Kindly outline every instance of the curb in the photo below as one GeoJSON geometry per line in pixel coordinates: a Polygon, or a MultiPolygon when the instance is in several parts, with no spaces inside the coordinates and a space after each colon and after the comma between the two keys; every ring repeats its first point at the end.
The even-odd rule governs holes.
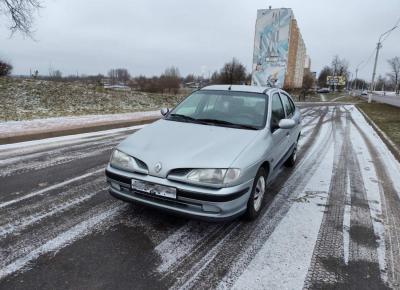
{"type": "Polygon", "coordinates": [[[146,124],[151,123],[161,118],[162,117],[148,117],[139,120],[125,121],[109,122],[97,124],[90,125],[82,127],[76,127],[65,129],[59,130],[55,129],[47,131],[41,131],[33,133],[23,134],[12,136],[0,137],[0,145],[20,142],[31,141],[40,139],[70,135],[100,131],[120,128],[146,124]]]}
{"type": "Polygon", "coordinates": [[[395,157],[399,162],[400,160],[400,148],[388,137],[386,133],[381,130],[376,124],[362,109],[357,106],[355,106],[364,117],[367,121],[374,129],[380,137],[384,142],[391,152],[395,157]]]}

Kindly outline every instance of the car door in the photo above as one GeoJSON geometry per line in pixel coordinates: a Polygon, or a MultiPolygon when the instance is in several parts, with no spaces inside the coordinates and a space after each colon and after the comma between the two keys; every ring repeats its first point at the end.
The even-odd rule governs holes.
{"type": "Polygon", "coordinates": [[[278,127],[278,125],[280,120],[285,118],[285,112],[283,104],[280,97],[277,92],[272,95],[271,102],[271,110],[270,129],[272,134],[272,139],[273,147],[272,145],[273,163],[273,168],[277,167],[282,160],[287,150],[287,144],[288,144],[286,135],[287,131],[278,127]]]}
{"type": "Polygon", "coordinates": [[[286,117],[288,119],[292,119],[295,121],[296,125],[294,128],[286,130],[286,135],[288,143],[287,144],[287,150],[291,149],[291,148],[295,143],[297,140],[299,132],[298,131],[298,126],[300,119],[300,114],[296,114],[296,109],[294,104],[290,97],[285,93],[281,91],[280,94],[281,99],[285,109],[286,117]]]}

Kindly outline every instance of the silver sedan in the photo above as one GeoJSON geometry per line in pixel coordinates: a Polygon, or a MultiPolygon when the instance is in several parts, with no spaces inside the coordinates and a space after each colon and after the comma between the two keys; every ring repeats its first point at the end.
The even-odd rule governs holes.
{"type": "Polygon", "coordinates": [[[259,215],[268,184],[278,173],[282,165],[295,166],[297,145],[301,129],[301,116],[289,94],[280,89],[250,86],[228,85],[215,85],[206,87],[191,94],[171,110],[162,110],[163,118],[147,126],[130,136],[117,146],[113,152],[106,173],[110,194],[117,198],[127,201],[140,203],[175,213],[208,220],[227,220],[242,215],[249,219],[254,219],[259,215]]]}

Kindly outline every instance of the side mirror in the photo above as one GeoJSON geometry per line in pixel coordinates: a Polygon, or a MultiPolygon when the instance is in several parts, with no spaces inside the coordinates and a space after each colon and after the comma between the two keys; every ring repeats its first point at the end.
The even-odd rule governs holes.
{"type": "Polygon", "coordinates": [[[163,116],[165,116],[170,112],[169,108],[162,108],[160,111],[163,116]]]}
{"type": "Polygon", "coordinates": [[[296,124],[294,120],[290,119],[281,119],[279,122],[279,128],[284,129],[290,129],[294,128],[296,124]]]}

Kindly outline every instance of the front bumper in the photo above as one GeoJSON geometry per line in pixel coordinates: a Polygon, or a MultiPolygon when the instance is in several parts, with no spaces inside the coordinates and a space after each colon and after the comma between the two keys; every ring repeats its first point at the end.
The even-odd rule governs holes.
{"type": "Polygon", "coordinates": [[[125,201],[136,202],[178,214],[182,215],[210,221],[219,221],[230,220],[242,214],[246,209],[251,190],[253,183],[253,179],[241,184],[233,187],[217,189],[201,187],[182,183],[162,178],[123,171],[114,168],[109,165],[106,170],[107,182],[110,184],[109,191],[112,196],[125,201]],[[132,178],[158,184],[177,188],[177,199],[172,199],[149,195],[144,193],[132,190],[131,183],[132,178]]]}

